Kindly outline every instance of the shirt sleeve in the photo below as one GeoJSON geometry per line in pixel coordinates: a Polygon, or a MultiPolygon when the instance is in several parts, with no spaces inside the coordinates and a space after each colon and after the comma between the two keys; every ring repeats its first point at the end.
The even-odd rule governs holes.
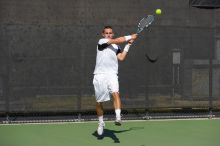
{"type": "Polygon", "coordinates": [[[119,45],[118,47],[118,51],[117,49],[116,55],[119,55],[117,54],[122,53],[121,47],[119,45]]]}
{"type": "Polygon", "coordinates": [[[110,45],[108,44],[107,44],[109,40],[110,39],[102,38],[104,39],[100,39],[98,43],[98,50],[101,51],[108,47],[110,45]]]}

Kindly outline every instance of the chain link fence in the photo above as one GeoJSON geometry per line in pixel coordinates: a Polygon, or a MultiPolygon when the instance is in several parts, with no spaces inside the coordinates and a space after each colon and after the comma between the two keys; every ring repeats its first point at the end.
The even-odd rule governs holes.
{"type": "MultiPolygon", "coordinates": [[[[121,36],[130,33],[135,32],[137,23],[143,16],[150,13],[154,13],[155,8],[160,7],[163,12],[161,16],[156,16],[155,23],[139,37],[130,50],[127,60],[119,63],[119,71],[120,93],[124,112],[142,113],[146,114],[153,113],[164,113],[179,110],[189,111],[194,110],[204,111],[208,113],[218,111],[220,107],[220,17],[219,9],[198,9],[190,6],[188,1],[177,0],[161,1],[154,5],[153,0],[146,1],[144,0],[136,1],[130,0],[131,4],[124,0],[119,2],[99,1],[75,1],[73,2],[66,0],[62,2],[54,1],[52,4],[47,1],[30,1],[25,0],[17,2],[16,0],[9,1],[1,0],[0,5],[2,12],[0,17],[0,112],[2,116],[17,114],[21,115],[56,114],[76,114],[76,116],[87,113],[95,113],[95,100],[92,82],[96,56],[96,45],[98,40],[101,36],[100,33],[104,25],[112,25],[117,36],[121,36]],[[153,58],[158,57],[157,61],[153,63],[146,58],[146,54],[153,58]],[[127,15],[132,10],[131,14],[127,15]]],[[[113,108],[111,102],[105,104],[106,111],[111,111],[113,108]]]]}

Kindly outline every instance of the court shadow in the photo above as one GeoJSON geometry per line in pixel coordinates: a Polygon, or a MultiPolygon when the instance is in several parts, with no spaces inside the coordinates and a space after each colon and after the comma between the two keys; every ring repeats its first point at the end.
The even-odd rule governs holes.
{"type": "Polygon", "coordinates": [[[116,130],[104,129],[104,132],[102,136],[101,134],[101,136],[97,134],[97,131],[95,131],[91,134],[94,136],[99,140],[101,140],[105,138],[106,137],[107,137],[111,138],[114,142],[115,143],[120,143],[120,141],[118,137],[116,135],[117,133],[121,133],[126,132],[133,130],[137,130],[144,129],[144,127],[131,127],[131,128],[124,130],[116,130]]]}

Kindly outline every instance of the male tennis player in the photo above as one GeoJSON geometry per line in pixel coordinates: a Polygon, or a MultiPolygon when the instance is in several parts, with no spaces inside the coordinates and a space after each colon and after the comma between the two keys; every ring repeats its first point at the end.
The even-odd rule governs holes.
{"type": "Polygon", "coordinates": [[[137,34],[134,34],[113,39],[114,35],[113,30],[111,26],[105,26],[102,32],[102,34],[103,38],[99,40],[97,47],[96,66],[95,66],[93,82],[95,91],[96,101],[96,110],[99,121],[97,132],[100,135],[104,134],[103,133],[104,128],[105,124],[103,120],[103,107],[102,103],[110,100],[110,95],[112,95],[114,101],[113,102],[116,115],[115,125],[121,125],[121,102],[119,94],[119,90],[118,75],[117,77],[118,71],[118,60],[123,61],[126,57],[130,47],[133,42],[137,37],[137,34]],[[123,50],[123,52],[117,44],[121,44],[127,42],[128,42],[125,46],[123,50]]]}

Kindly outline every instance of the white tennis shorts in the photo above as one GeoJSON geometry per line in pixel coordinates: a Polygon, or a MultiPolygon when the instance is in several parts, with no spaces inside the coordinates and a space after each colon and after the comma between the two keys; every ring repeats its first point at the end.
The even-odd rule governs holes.
{"type": "Polygon", "coordinates": [[[115,75],[109,74],[111,75],[107,74],[95,74],[93,79],[93,83],[95,91],[96,101],[98,102],[102,102],[109,101],[110,99],[110,94],[114,92],[119,92],[119,88],[118,77],[116,73],[115,75]]]}

